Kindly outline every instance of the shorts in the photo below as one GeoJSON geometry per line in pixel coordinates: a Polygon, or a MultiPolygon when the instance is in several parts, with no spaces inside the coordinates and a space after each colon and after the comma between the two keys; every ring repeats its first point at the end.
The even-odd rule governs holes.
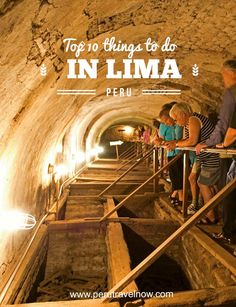
{"type": "Polygon", "coordinates": [[[191,173],[198,174],[199,173],[201,169],[201,165],[199,160],[195,160],[194,164],[193,162],[191,173]]]}
{"type": "Polygon", "coordinates": [[[221,173],[220,167],[212,168],[206,167],[202,165],[201,164],[201,169],[200,174],[198,178],[198,183],[208,186],[212,186],[216,184],[217,184],[218,180],[219,181],[221,173]]]}

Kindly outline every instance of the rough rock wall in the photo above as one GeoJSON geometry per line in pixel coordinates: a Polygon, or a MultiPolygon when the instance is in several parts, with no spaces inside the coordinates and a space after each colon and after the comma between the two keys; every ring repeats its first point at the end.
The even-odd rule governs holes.
{"type": "MultiPolygon", "coordinates": [[[[84,135],[88,138],[87,145],[89,146],[94,143],[101,130],[120,119],[136,117],[147,121],[157,115],[162,104],[171,100],[184,100],[204,109],[214,108],[220,102],[223,86],[219,72],[222,62],[235,54],[234,34],[236,29],[235,18],[235,0],[229,0],[157,0],[113,0],[83,0],[79,1],[63,0],[0,0],[0,35],[1,39],[0,60],[1,123],[0,136],[0,207],[19,207],[38,216],[44,212],[48,182],[47,167],[49,162],[54,162],[56,144],[67,134],[69,148],[71,139],[75,137],[81,148],[85,145],[84,135]],[[64,37],[74,37],[81,40],[101,43],[105,37],[115,36],[125,42],[132,43],[144,42],[148,36],[161,41],[169,35],[179,48],[171,55],[176,59],[184,78],[178,81],[148,80],[110,80],[109,87],[133,87],[134,95],[123,99],[105,96],[106,82],[104,65],[107,54],[100,50],[94,56],[100,59],[98,80],[66,80],[66,58],[69,56],[64,53],[62,42],[64,37]],[[183,94],[179,97],[140,97],[140,88],[155,88],[160,86],[181,89],[183,94]],[[64,88],[65,84],[67,88],[97,88],[97,95],[91,99],[87,97],[66,97],[56,95],[57,88],[64,88]],[[200,76],[196,79],[191,74],[191,67],[196,61],[199,66],[200,76]],[[39,73],[39,66],[43,63],[47,66],[48,73],[46,78],[42,78],[39,73]]],[[[6,271],[13,253],[22,246],[22,241],[14,241],[11,251],[7,252],[5,248],[9,241],[7,236],[0,245],[0,263],[4,265],[3,275],[6,271]]],[[[143,52],[140,56],[145,59],[153,58],[154,55],[143,52]]],[[[110,54],[118,60],[126,55],[110,54]]],[[[86,53],[85,57],[89,58],[92,56],[86,53]]],[[[157,58],[162,58],[161,53],[157,58]]]]}

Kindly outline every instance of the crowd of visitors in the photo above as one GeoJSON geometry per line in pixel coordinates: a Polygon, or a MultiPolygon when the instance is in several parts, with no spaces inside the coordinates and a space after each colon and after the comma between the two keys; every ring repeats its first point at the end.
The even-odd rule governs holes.
{"type": "MultiPolygon", "coordinates": [[[[221,72],[225,87],[225,91],[219,113],[217,123],[214,125],[209,116],[194,112],[188,103],[180,102],[174,102],[163,105],[159,115],[158,121],[154,121],[152,130],[147,126],[142,128],[138,127],[136,130],[137,139],[147,145],[153,144],[157,146],[163,145],[168,149],[167,158],[169,162],[180,152],[181,148],[190,147],[194,148],[190,153],[190,159],[189,163],[191,168],[189,179],[191,189],[192,199],[191,203],[188,207],[188,214],[194,214],[202,205],[200,200],[202,199],[204,204],[208,202],[213,196],[229,182],[236,177],[236,156],[223,155],[216,153],[209,153],[204,150],[209,147],[222,148],[232,147],[236,149],[236,59],[225,61],[221,72]]],[[[225,240],[230,243],[235,240],[236,236],[235,217],[236,219],[236,188],[222,201],[223,215],[223,223],[222,232],[213,234],[214,238],[221,240],[225,240]]],[[[183,163],[180,157],[169,169],[169,175],[172,186],[172,190],[170,198],[173,205],[177,205],[181,204],[183,197],[183,163]]],[[[215,210],[211,210],[207,214],[200,222],[204,224],[216,224],[219,218],[218,214],[215,210]]]]}

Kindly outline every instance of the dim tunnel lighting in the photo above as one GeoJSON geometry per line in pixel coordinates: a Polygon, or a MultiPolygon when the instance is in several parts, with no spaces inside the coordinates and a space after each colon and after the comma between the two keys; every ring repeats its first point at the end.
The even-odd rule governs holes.
{"type": "Polygon", "coordinates": [[[35,226],[36,222],[35,217],[30,214],[25,213],[14,210],[8,210],[10,211],[5,211],[0,213],[0,230],[9,230],[7,231],[15,230],[26,229],[24,230],[31,229],[35,226]]]}

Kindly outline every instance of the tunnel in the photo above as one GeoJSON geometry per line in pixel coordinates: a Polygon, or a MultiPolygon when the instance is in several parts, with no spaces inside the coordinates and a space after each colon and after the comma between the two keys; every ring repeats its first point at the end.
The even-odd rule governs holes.
{"type": "MultiPolygon", "coordinates": [[[[160,291],[174,291],[174,298],[116,298],[107,302],[100,302],[100,298],[84,300],[68,297],[69,290],[86,292],[90,285],[95,292],[108,292],[150,254],[184,222],[177,217],[181,212],[174,213],[165,193],[169,188],[169,182],[161,177],[156,193],[151,181],[119,210],[113,209],[153,174],[154,157],[150,159],[151,166],[142,162],[105,194],[100,193],[138,160],[138,146],[131,137],[138,127],[148,126],[154,129],[153,120],[158,118],[163,105],[173,102],[186,102],[198,113],[207,115],[218,110],[225,90],[221,73],[223,63],[229,59],[235,59],[236,8],[234,0],[130,0],[83,0],[79,1],[59,0],[0,0],[0,35],[1,39],[0,60],[1,123],[0,132],[0,218],[2,214],[0,229],[0,302],[4,305],[31,306],[74,306],[99,306],[103,304],[114,306],[234,306],[236,302],[235,291],[236,262],[231,250],[218,245],[206,234],[211,230],[194,227],[180,238],[146,271],[124,288],[127,293],[138,291],[158,291],[159,282],[163,281],[160,291]],[[3,214],[15,210],[25,213],[35,225],[32,229],[10,229],[15,219],[3,214]],[[115,210],[110,221],[103,224],[98,222],[108,211],[115,210]],[[61,290],[49,290],[59,284],[61,290]],[[168,280],[164,275],[167,271],[171,272],[168,280]]],[[[168,178],[168,170],[163,174],[168,178]]]]}

